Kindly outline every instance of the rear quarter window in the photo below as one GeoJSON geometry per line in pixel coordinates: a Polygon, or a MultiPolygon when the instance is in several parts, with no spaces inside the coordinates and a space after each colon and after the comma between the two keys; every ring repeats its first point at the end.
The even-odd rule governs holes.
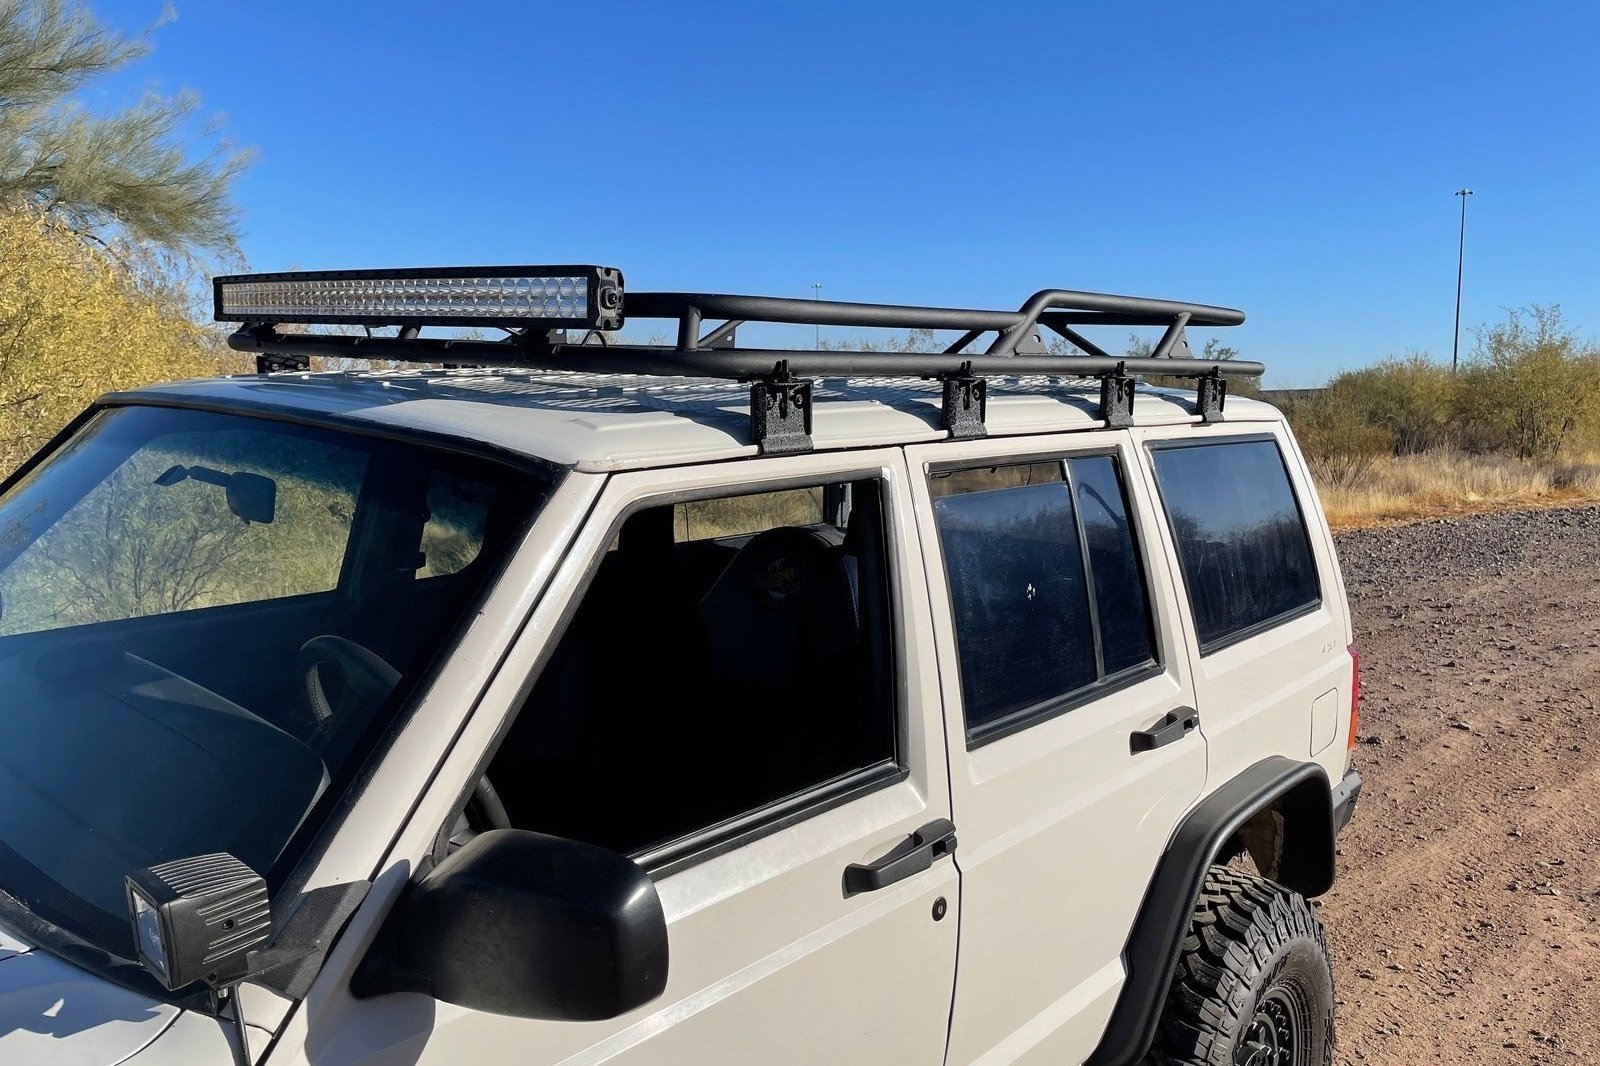
{"type": "Polygon", "coordinates": [[[1212,652],[1303,613],[1320,603],[1320,590],[1306,525],[1277,443],[1269,438],[1155,447],[1152,451],[1153,466],[1181,565],[1202,652],[1212,652]]]}

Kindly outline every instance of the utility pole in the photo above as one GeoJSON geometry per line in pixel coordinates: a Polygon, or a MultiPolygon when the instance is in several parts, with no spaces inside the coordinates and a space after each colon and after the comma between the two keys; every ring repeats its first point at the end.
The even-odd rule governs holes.
{"type": "Polygon", "coordinates": [[[1453,347],[1452,352],[1452,374],[1458,370],[1460,320],[1464,259],[1464,239],[1467,198],[1474,194],[1470,188],[1462,188],[1455,193],[1461,200],[1460,226],[1458,242],[1458,269],[1453,347]]]}
{"type": "MultiPolygon", "coordinates": [[[[814,289],[814,300],[820,304],[820,291],[822,287],[822,283],[818,282],[814,282],[811,287],[814,289]]],[[[815,347],[820,349],[820,324],[816,324],[815,329],[815,347]]]]}

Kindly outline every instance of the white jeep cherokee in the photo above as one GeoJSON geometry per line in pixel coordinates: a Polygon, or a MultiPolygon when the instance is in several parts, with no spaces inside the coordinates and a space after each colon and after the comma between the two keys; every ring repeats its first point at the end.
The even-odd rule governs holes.
{"type": "Polygon", "coordinates": [[[1260,364],[1175,358],[1186,326],[1242,322],[1228,308],[1051,290],[1008,312],[630,292],[611,269],[525,268],[250,275],[216,280],[217,318],[242,323],[231,344],[258,354],[258,374],[108,395],[7,481],[0,498],[0,1061],[31,1064],[818,1063],[1329,1063],[1335,1003],[1323,932],[1306,899],[1326,890],[1361,780],[1350,768],[1358,679],[1340,567],[1303,459],[1274,408],[1227,394],[1225,374],[1260,374],[1260,364]],[[960,331],[942,354],[737,347],[734,329],[745,322],[960,331]],[[1150,360],[1108,357],[1080,328],[1165,325],[1150,360]],[[675,320],[676,345],[598,344],[626,318],[675,320]],[[309,372],[309,355],[432,363],[416,370],[309,372]],[[503,328],[500,342],[420,336],[437,325],[503,328]],[[1196,378],[1195,392],[1147,387],[1130,374],[1196,378]],[[365,335],[284,332],[307,322],[365,325],[365,335]],[[1041,328],[1074,350],[1044,352],[1041,328]]]}

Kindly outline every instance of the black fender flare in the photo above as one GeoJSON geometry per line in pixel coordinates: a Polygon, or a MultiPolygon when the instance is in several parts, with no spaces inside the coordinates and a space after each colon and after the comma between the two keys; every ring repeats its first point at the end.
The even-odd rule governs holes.
{"type": "Polygon", "coordinates": [[[1139,1062],[1149,1050],[1181,952],[1183,941],[1207,873],[1224,844],[1253,816],[1278,801],[1284,815],[1285,839],[1295,843],[1285,852],[1277,881],[1309,898],[1324,893],[1333,883],[1335,830],[1330,782],[1321,765],[1273,755],[1256,763],[1205,797],[1193,808],[1174,832],[1149,884],[1122,956],[1127,977],[1100,1043],[1087,1061],[1088,1066],[1122,1066],[1139,1062]]]}

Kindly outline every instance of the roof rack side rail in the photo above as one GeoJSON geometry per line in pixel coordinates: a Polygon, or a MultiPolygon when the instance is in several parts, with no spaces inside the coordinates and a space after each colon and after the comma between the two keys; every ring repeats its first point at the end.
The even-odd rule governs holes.
{"type": "Polygon", "coordinates": [[[878,352],[874,351],[747,348],[679,350],[671,346],[544,344],[531,337],[500,341],[295,334],[264,334],[260,331],[240,330],[229,336],[229,347],[252,354],[269,351],[341,358],[357,358],[529,369],[746,380],[773,373],[782,361],[793,375],[807,377],[930,377],[969,370],[979,377],[1037,375],[1058,378],[1093,378],[1122,369],[1128,374],[1199,378],[1212,374],[1246,377],[1263,375],[1265,367],[1259,361],[1042,355],[996,356],[988,354],[878,352]]]}

